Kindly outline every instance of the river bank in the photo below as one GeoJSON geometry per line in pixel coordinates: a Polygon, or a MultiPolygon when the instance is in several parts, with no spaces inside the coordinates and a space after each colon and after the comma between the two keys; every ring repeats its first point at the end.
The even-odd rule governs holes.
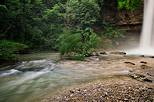
{"type": "Polygon", "coordinates": [[[140,82],[132,79],[128,77],[120,77],[118,78],[112,78],[106,79],[100,82],[87,84],[76,88],[66,90],[53,97],[46,99],[40,102],[153,102],[154,98],[154,92],[153,87],[154,87],[153,83],[144,82],[140,82]]]}
{"type": "MultiPolygon", "coordinates": [[[[91,71],[92,69],[93,71],[89,74],[102,73],[103,78],[97,78],[93,81],[88,84],[81,85],[77,87],[73,88],[70,88],[60,92],[56,95],[45,98],[42,102],[84,102],[111,102],[116,102],[120,101],[127,102],[153,102],[154,98],[154,91],[153,87],[154,87],[153,81],[154,75],[153,76],[154,70],[154,63],[153,58],[144,57],[130,56],[125,56],[121,55],[119,56],[100,56],[96,58],[92,57],[88,59],[84,62],[76,61],[65,61],[64,60],[63,65],[70,66],[77,66],[82,63],[82,64],[81,68],[88,67],[92,67],[91,71]],[[149,78],[149,77],[152,79],[148,79],[152,81],[143,80],[145,79],[143,78],[142,78],[142,75],[149,78]],[[148,66],[144,68],[143,67],[144,65],[148,66]],[[133,77],[134,73],[136,73],[135,76],[134,75],[133,77]],[[108,70],[108,73],[104,73],[107,72],[108,70]],[[95,61],[90,61],[93,60],[95,61]],[[107,78],[104,77],[106,76],[107,78]]],[[[89,73],[88,70],[87,73],[89,73]]]]}
{"type": "MultiPolygon", "coordinates": [[[[111,91],[114,97],[116,97],[116,90],[123,91],[122,88],[124,87],[129,88],[126,84],[132,85],[132,90],[135,90],[139,86],[145,88],[145,90],[150,90],[153,94],[153,90],[150,86],[153,88],[153,81],[154,65],[153,58],[137,56],[131,56],[126,54],[118,55],[111,54],[96,56],[87,57],[85,61],[74,61],[66,59],[62,60],[61,61],[59,53],[40,53],[36,54],[28,54],[20,56],[21,62],[14,65],[11,65],[3,68],[5,69],[0,71],[0,91],[1,89],[0,97],[0,101],[5,102],[34,102],[47,101],[51,102],[55,100],[59,102],[65,100],[69,96],[71,99],[71,96],[76,97],[74,101],[79,101],[77,97],[82,99],[83,101],[89,97],[86,95],[90,93],[91,97],[99,96],[96,94],[105,93],[106,95],[106,92],[102,90],[102,92],[96,91],[94,90],[100,90],[97,85],[99,85],[105,89],[111,89],[115,90],[115,93],[111,91]],[[117,86],[121,86],[116,89],[111,85],[117,86]],[[58,99],[54,97],[65,97],[58,99]],[[84,97],[80,95],[80,90],[84,97]]],[[[151,95],[149,91],[145,92],[145,96],[147,93],[150,101],[151,99],[151,95]]],[[[110,90],[108,94],[107,92],[108,98],[104,95],[105,99],[110,98],[110,90]]],[[[123,98],[119,99],[123,101],[123,98]]],[[[135,93],[134,91],[132,92],[130,93],[135,93]]],[[[135,95],[133,94],[132,98],[135,95]]],[[[99,99],[102,100],[104,99],[99,99]]],[[[72,101],[74,100],[69,100],[72,101]]]]}

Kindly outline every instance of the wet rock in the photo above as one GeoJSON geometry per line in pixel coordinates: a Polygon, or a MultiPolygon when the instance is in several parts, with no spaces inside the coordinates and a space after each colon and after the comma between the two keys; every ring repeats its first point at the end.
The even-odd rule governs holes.
{"type": "Polygon", "coordinates": [[[139,78],[144,78],[146,76],[141,74],[136,74],[136,77],[139,78]]]}
{"type": "Polygon", "coordinates": [[[72,90],[70,90],[70,93],[74,93],[74,91],[72,90]]]}
{"type": "Polygon", "coordinates": [[[149,82],[153,82],[151,79],[147,78],[146,78],[142,80],[149,82]]]}
{"type": "Polygon", "coordinates": [[[99,55],[96,51],[95,56],[99,56],[99,55]]]}
{"type": "Polygon", "coordinates": [[[126,52],[122,52],[117,51],[113,52],[110,52],[110,54],[126,54],[126,52]]]}
{"type": "Polygon", "coordinates": [[[144,69],[149,67],[146,65],[141,65],[140,67],[143,69],[144,69]]]}
{"type": "Polygon", "coordinates": [[[142,61],[139,63],[147,64],[147,62],[143,61],[142,61]]]}
{"type": "Polygon", "coordinates": [[[139,57],[146,57],[144,55],[140,55],[139,57]]]}
{"type": "Polygon", "coordinates": [[[107,55],[107,53],[105,52],[100,52],[100,54],[107,55]]]}
{"type": "Polygon", "coordinates": [[[140,74],[134,73],[130,73],[129,76],[134,79],[141,78],[145,77],[145,76],[140,74]]]}
{"type": "Polygon", "coordinates": [[[129,62],[123,62],[127,64],[135,65],[135,63],[129,62]]]}
{"type": "Polygon", "coordinates": [[[130,77],[139,81],[140,81],[144,82],[143,81],[149,82],[153,82],[154,78],[151,76],[149,76],[145,74],[134,73],[130,73],[129,75],[130,77]]]}
{"type": "Polygon", "coordinates": [[[93,56],[93,54],[85,54],[85,57],[89,57],[93,56]]]}
{"type": "Polygon", "coordinates": [[[154,56],[149,56],[149,58],[154,58],[154,56]]]}
{"type": "Polygon", "coordinates": [[[147,73],[146,72],[147,75],[152,76],[151,74],[147,73]]]}

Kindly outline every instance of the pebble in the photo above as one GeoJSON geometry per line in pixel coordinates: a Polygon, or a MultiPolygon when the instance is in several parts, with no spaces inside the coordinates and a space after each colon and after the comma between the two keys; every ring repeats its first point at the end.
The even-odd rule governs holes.
{"type": "Polygon", "coordinates": [[[108,81],[103,83],[90,84],[82,86],[82,87],[66,90],[46,101],[42,101],[45,102],[82,102],[107,102],[105,101],[112,102],[130,102],[134,101],[139,102],[153,102],[154,94],[154,88],[153,90],[154,84],[152,83],[147,83],[139,82],[130,78],[131,79],[124,81],[126,80],[121,80],[117,79],[108,81]],[[103,90],[100,90],[101,89],[103,90]]]}

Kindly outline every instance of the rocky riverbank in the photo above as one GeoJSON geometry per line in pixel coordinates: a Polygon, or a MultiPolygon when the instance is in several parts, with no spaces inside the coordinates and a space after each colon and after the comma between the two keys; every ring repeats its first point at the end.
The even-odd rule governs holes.
{"type": "Polygon", "coordinates": [[[47,99],[41,102],[153,102],[154,98],[154,91],[153,87],[154,87],[153,83],[144,82],[140,82],[132,79],[128,77],[122,77],[120,78],[112,78],[106,79],[100,83],[101,82],[93,83],[92,83],[78,87],[79,88],[69,89],[64,91],[53,97],[47,99]]]}
{"type": "Polygon", "coordinates": [[[68,61],[64,61],[63,64],[67,66],[72,66],[70,65],[76,66],[80,63],[81,63],[87,67],[91,66],[93,69],[95,73],[102,73],[104,76],[103,71],[105,70],[110,72],[111,70],[114,71],[110,77],[104,78],[91,82],[87,84],[82,85],[75,88],[71,88],[57,94],[57,95],[49,97],[42,101],[40,102],[153,102],[154,98],[154,86],[153,82],[154,76],[153,74],[154,70],[154,63],[153,58],[140,57],[132,56],[109,56],[103,55],[105,56],[100,56],[96,58],[93,57],[84,62],[76,61],[70,61],[68,65],[68,61]],[[122,72],[121,74],[122,70],[126,70],[130,73],[127,75],[123,73],[122,72]]]}

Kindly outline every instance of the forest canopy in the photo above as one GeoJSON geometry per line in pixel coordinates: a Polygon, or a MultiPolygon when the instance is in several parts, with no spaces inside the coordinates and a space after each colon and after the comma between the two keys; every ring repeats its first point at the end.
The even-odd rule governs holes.
{"type": "Polygon", "coordinates": [[[0,59],[3,59],[4,53],[12,56],[12,52],[6,52],[3,47],[4,39],[6,43],[20,43],[24,45],[28,48],[32,50],[36,50],[41,51],[45,50],[52,51],[60,51],[61,55],[73,52],[82,56],[88,54],[89,54],[93,51],[92,48],[98,47],[101,41],[103,41],[104,35],[110,39],[114,42],[114,38],[119,37],[124,37],[122,31],[118,31],[113,24],[111,25],[104,20],[100,19],[101,15],[100,11],[106,2],[116,5],[118,10],[123,9],[127,9],[134,10],[141,4],[141,0],[115,0],[100,0],[4,0],[0,2],[0,41],[1,39],[0,48],[0,59]],[[97,34],[93,28],[99,26],[103,27],[102,34],[97,34]],[[101,21],[101,26],[100,24],[101,21]]]}

